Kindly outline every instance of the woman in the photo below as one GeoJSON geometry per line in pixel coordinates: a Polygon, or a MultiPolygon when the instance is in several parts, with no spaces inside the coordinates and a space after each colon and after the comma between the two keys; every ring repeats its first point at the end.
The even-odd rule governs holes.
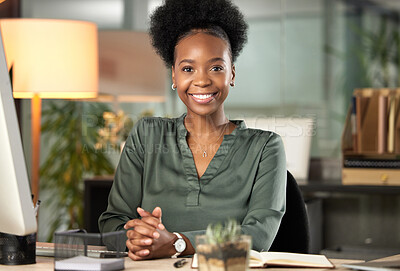
{"type": "Polygon", "coordinates": [[[253,250],[268,250],[276,234],[285,209],[286,163],[282,142],[279,136],[270,132],[246,128],[242,121],[229,121],[224,112],[224,102],[235,83],[235,62],[246,40],[247,25],[238,9],[228,0],[168,0],[152,14],[150,33],[154,47],[172,71],[173,88],[187,108],[187,113],[178,118],[146,118],[139,121],[128,138],[119,163],[110,195],[108,208],[99,219],[99,225],[102,232],[128,229],[126,245],[131,259],[138,260],[194,254],[195,235],[203,234],[208,224],[228,218],[236,218],[241,224],[242,233],[252,235],[253,250]]]}

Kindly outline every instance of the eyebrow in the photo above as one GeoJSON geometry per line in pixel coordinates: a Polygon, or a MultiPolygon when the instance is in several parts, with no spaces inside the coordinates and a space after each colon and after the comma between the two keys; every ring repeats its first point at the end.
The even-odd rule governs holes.
{"type": "Polygon", "coordinates": [[[194,63],[194,60],[188,59],[184,59],[182,60],[177,64],[179,65],[184,62],[190,63],[194,63]]]}
{"type": "MultiPolygon", "coordinates": [[[[214,57],[216,58],[213,58],[207,61],[209,63],[215,62],[218,61],[226,62],[223,58],[219,57],[214,57]]],[[[185,59],[181,60],[178,64],[179,65],[184,62],[190,63],[194,63],[195,61],[191,59],[185,59]]]]}

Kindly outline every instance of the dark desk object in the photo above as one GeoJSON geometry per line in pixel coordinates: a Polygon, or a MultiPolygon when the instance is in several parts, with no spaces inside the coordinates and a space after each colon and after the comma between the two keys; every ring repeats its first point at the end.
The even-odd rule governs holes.
{"type": "Polygon", "coordinates": [[[101,214],[107,209],[108,201],[108,197],[113,181],[113,176],[105,176],[103,177],[97,177],[89,179],[84,179],[84,227],[88,232],[93,233],[99,233],[98,223],[98,219],[101,214]]]}

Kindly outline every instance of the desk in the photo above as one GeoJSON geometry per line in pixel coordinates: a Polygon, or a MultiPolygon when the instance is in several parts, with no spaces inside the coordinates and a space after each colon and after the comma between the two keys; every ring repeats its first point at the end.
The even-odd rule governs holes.
{"type": "MultiPolygon", "coordinates": [[[[125,262],[125,270],[142,271],[154,270],[158,270],[191,271],[195,270],[190,268],[190,262],[183,267],[178,269],[173,267],[173,263],[177,260],[175,259],[162,259],[156,260],[140,261],[136,262],[126,257],[125,262]]],[[[55,258],[49,257],[37,257],[37,263],[33,265],[12,266],[8,266],[0,265],[0,271],[7,270],[11,271],[16,270],[28,270],[32,271],[41,270],[53,270],[54,266],[53,262],[55,258]]],[[[355,260],[331,259],[337,268],[333,270],[349,270],[349,269],[339,267],[342,264],[347,263],[358,262],[355,260]]],[[[311,269],[295,268],[265,268],[261,269],[250,269],[253,270],[260,270],[279,271],[292,270],[298,271],[309,270],[311,269]]],[[[400,254],[382,259],[378,261],[387,261],[400,260],[400,254]]],[[[316,271],[321,270],[331,270],[333,269],[312,269],[316,271]]]]}
{"type": "MultiPolygon", "coordinates": [[[[355,247],[364,244],[380,248],[400,248],[400,242],[392,236],[397,236],[397,230],[400,226],[400,186],[343,186],[340,179],[325,180],[321,179],[315,179],[303,184],[298,183],[309,208],[309,217],[311,221],[311,253],[317,253],[326,248],[336,248],[340,246],[355,247]]],[[[109,192],[113,182],[113,176],[104,176],[84,180],[85,186],[84,227],[88,232],[99,232],[97,221],[101,213],[107,208],[109,192]]],[[[366,254],[364,259],[373,259],[383,257],[391,254],[372,252],[368,258],[366,254]]],[[[336,254],[328,255],[333,258],[357,258],[362,259],[360,255],[340,255],[336,254]]],[[[392,254],[399,254],[400,250],[395,250],[392,254]]]]}

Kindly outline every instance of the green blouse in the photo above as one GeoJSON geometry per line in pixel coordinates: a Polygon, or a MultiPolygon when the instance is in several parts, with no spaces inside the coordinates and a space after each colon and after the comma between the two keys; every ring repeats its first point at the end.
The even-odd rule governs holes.
{"type": "Polygon", "coordinates": [[[242,233],[252,236],[253,250],[268,250],[273,242],[285,210],[286,180],[286,161],[282,139],[275,133],[254,129],[247,129],[243,121],[232,121],[237,127],[230,135],[224,135],[223,141],[202,177],[198,178],[193,157],[186,140],[187,131],[184,125],[185,114],[178,118],[143,118],[135,126],[127,140],[118,165],[108,201],[108,209],[99,217],[99,227],[101,232],[122,230],[126,221],[140,217],[136,211],[138,206],[150,211],[159,206],[162,210],[162,221],[168,231],[183,233],[195,247],[195,235],[204,234],[208,223],[222,221],[228,218],[236,218],[241,224],[242,233]]]}

